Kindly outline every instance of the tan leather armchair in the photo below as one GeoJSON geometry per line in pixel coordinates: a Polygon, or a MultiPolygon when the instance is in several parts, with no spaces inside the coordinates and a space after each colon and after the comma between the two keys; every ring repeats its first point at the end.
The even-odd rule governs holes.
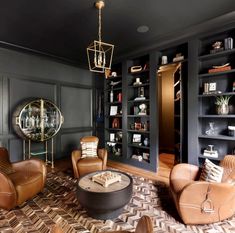
{"type": "MultiPolygon", "coordinates": [[[[106,169],[107,159],[107,150],[105,149],[98,149],[97,152],[97,156],[95,157],[90,157],[82,158],[82,151],[80,150],[74,150],[71,155],[73,169],[74,173],[74,177],[78,178],[83,175],[88,173],[93,172],[100,170],[104,170],[106,169]]],[[[80,141],[80,143],[93,142],[97,143],[97,146],[99,140],[97,137],[93,136],[85,136],[87,137],[83,137],[80,141]]]]}
{"type": "Polygon", "coordinates": [[[43,190],[46,179],[46,167],[43,161],[34,158],[27,160],[14,163],[10,163],[8,152],[6,148],[0,147],[0,208],[4,209],[9,210],[19,205],[28,200],[43,190]]]}
{"type": "Polygon", "coordinates": [[[221,221],[230,217],[235,213],[235,156],[228,155],[219,163],[224,169],[222,183],[215,183],[203,181],[198,181],[200,175],[200,171],[199,167],[193,165],[187,164],[179,164],[174,167],[171,172],[170,177],[170,189],[173,196],[174,202],[180,216],[185,224],[207,224],[215,222],[221,221]]]}
{"type": "MultiPolygon", "coordinates": [[[[139,220],[138,223],[134,232],[137,233],[153,233],[153,225],[150,217],[146,215],[142,216],[139,220]]],[[[120,230],[118,231],[110,231],[105,233],[131,233],[131,231],[124,230],[120,230]]]]}
{"type": "MultiPolygon", "coordinates": [[[[136,228],[135,233],[153,233],[153,225],[150,217],[148,216],[142,216],[139,220],[137,225],[136,228]]],[[[63,232],[62,228],[58,225],[54,225],[51,230],[51,233],[63,233],[63,232]]],[[[133,232],[125,230],[121,230],[119,231],[110,231],[105,233],[133,233],[133,232]]],[[[102,232],[100,233],[104,233],[106,232],[102,232]]]]}

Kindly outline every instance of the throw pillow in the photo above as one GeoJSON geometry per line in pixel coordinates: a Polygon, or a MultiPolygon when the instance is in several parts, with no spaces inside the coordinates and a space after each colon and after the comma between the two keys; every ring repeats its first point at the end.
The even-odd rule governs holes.
{"type": "Polygon", "coordinates": [[[211,160],[206,159],[204,165],[203,165],[201,174],[199,180],[203,181],[214,182],[220,183],[222,179],[223,173],[223,167],[217,165],[210,161],[211,160]]]}
{"type": "Polygon", "coordinates": [[[91,157],[97,157],[97,152],[98,142],[81,142],[82,156],[82,158],[91,157]]]}

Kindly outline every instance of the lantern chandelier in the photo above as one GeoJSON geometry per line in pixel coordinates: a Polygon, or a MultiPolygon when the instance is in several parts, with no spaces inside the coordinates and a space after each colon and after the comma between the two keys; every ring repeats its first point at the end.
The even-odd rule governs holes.
{"type": "Polygon", "coordinates": [[[104,8],[105,4],[103,0],[99,0],[95,2],[95,6],[98,10],[99,12],[98,16],[99,22],[98,37],[98,41],[96,40],[87,47],[87,54],[89,66],[89,70],[93,72],[95,72],[104,73],[106,69],[111,69],[112,58],[113,56],[114,45],[103,42],[102,43],[101,34],[101,10],[104,8]]]}

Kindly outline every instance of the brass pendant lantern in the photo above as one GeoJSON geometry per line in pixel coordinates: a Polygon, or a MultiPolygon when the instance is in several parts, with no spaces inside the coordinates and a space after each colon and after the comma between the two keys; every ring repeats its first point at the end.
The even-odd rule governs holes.
{"type": "Polygon", "coordinates": [[[99,23],[98,40],[96,40],[87,47],[87,54],[89,66],[89,70],[93,72],[95,72],[104,73],[106,69],[111,69],[112,58],[113,56],[114,45],[103,42],[102,43],[101,36],[101,13],[102,7],[103,9],[105,5],[103,0],[99,0],[95,3],[95,7],[99,10],[99,23]]]}

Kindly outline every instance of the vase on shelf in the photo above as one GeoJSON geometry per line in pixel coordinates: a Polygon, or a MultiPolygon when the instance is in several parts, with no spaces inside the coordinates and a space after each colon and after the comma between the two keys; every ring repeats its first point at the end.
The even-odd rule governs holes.
{"type": "Polygon", "coordinates": [[[218,105],[217,108],[217,114],[222,115],[227,115],[229,112],[229,105],[227,104],[221,104],[223,105],[218,105]]]}
{"type": "Polygon", "coordinates": [[[216,99],[215,103],[217,106],[217,114],[222,115],[227,115],[229,112],[229,101],[232,96],[231,95],[229,96],[217,96],[216,99]]]}

